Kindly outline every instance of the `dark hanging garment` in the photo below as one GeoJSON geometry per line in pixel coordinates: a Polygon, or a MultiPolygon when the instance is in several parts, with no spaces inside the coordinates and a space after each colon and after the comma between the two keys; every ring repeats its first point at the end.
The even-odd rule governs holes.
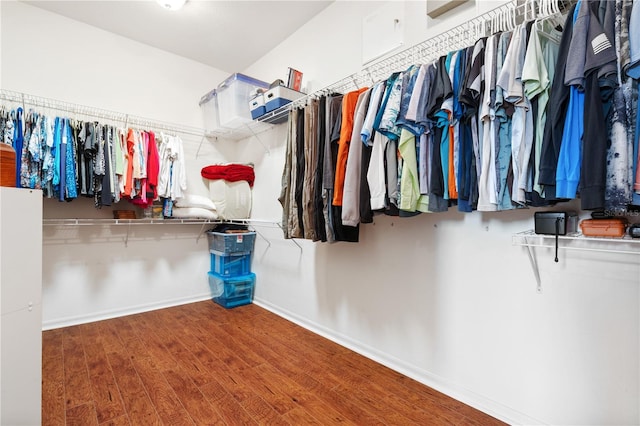
{"type": "Polygon", "coordinates": [[[400,214],[399,209],[397,204],[398,200],[398,165],[397,142],[389,139],[385,148],[384,166],[385,172],[385,181],[387,189],[386,193],[384,214],[390,216],[399,216],[400,214]]]}
{"type": "MultiPolygon", "coordinates": [[[[373,213],[371,209],[371,199],[370,190],[367,177],[367,172],[369,167],[373,145],[363,144],[361,156],[360,192],[360,204],[359,202],[360,220],[361,223],[373,223],[373,213]]],[[[375,133],[371,137],[376,138],[375,133]]]]}
{"type": "Polygon", "coordinates": [[[58,127],[60,142],[60,149],[57,154],[59,157],[60,170],[59,175],[59,184],[58,201],[65,201],[66,184],[66,166],[67,144],[66,129],[67,123],[67,119],[61,118],[59,122],[59,129],[58,127]]]}
{"type": "Polygon", "coordinates": [[[305,168],[304,145],[304,129],[305,123],[304,110],[300,110],[297,118],[296,149],[296,171],[295,194],[295,200],[297,207],[297,211],[299,227],[301,231],[300,235],[291,235],[294,237],[303,238],[304,234],[303,221],[303,193],[305,168]]]}
{"type": "Polygon", "coordinates": [[[327,242],[326,227],[323,210],[323,173],[325,150],[326,126],[325,127],[326,117],[326,104],[327,98],[323,96],[318,100],[318,105],[316,121],[317,125],[317,146],[316,150],[317,154],[316,163],[314,173],[314,201],[314,225],[315,235],[318,240],[323,242],[327,242]]]}
{"type": "Polygon", "coordinates": [[[23,109],[19,107],[16,114],[15,129],[15,137],[13,141],[13,146],[15,153],[16,164],[15,165],[15,176],[16,188],[21,188],[20,169],[21,171],[21,157],[23,149],[24,141],[24,130],[22,125],[23,121],[23,109]]]}
{"type": "MultiPolygon", "coordinates": [[[[599,11],[599,3],[589,3],[590,20],[587,36],[587,44],[585,64],[585,82],[584,131],[582,141],[583,146],[580,176],[580,189],[581,209],[586,210],[599,210],[605,208],[605,194],[607,170],[607,149],[611,142],[609,138],[609,130],[604,123],[610,123],[611,96],[616,88],[605,84],[601,87],[599,76],[603,76],[602,82],[617,81],[616,54],[614,46],[614,34],[606,34],[603,24],[598,21],[599,11]]],[[[613,11],[615,6],[612,1],[605,16],[615,19],[613,11]]],[[[621,207],[626,208],[626,202],[622,202],[621,207]]],[[[612,23],[606,27],[614,27],[612,23]]]]}
{"type": "Polygon", "coordinates": [[[447,211],[449,206],[449,200],[444,198],[445,190],[444,172],[442,162],[441,141],[443,137],[443,132],[448,131],[448,120],[439,120],[437,114],[440,110],[445,99],[453,95],[453,91],[446,64],[447,56],[445,55],[439,58],[436,69],[436,73],[431,83],[430,90],[430,98],[427,107],[427,115],[434,124],[432,128],[433,137],[431,143],[430,185],[429,202],[429,211],[434,212],[438,212],[447,211]]]}
{"type": "Polygon", "coordinates": [[[105,172],[102,179],[101,206],[111,206],[112,199],[111,192],[111,165],[109,160],[111,157],[111,152],[113,143],[111,127],[106,125],[102,127],[104,144],[105,172]]]}
{"type": "Polygon", "coordinates": [[[330,95],[327,99],[327,104],[325,122],[325,135],[324,158],[322,183],[323,187],[322,196],[326,235],[328,242],[335,242],[335,236],[333,210],[332,205],[335,170],[337,159],[337,142],[339,139],[341,116],[341,107],[343,95],[338,94],[336,95],[330,95]]]}
{"type": "Polygon", "coordinates": [[[564,84],[565,80],[565,71],[573,29],[573,17],[576,7],[574,4],[567,16],[559,48],[554,78],[551,88],[542,143],[539,169],[540,171],[538,183],[544,187],[544,199],[551,202],[557,201],[556,194],[556,171],[564,129],[564,125],[568,107],[570,88],[564,84]]]}
{"type": "Polygon", "coordinates": [[[93,122],[86,122],[84,125],[84,136],[82,145],[79,142],[79,150],[81,150],[81,154],[84,166],[81,170],[84,188],[81,194],[88,197],[93,197],[94,195],[95,184],[94,179],[94,170],[95,160],[97,153],[95,140],[96,138],[96,127],[93,122]]]}

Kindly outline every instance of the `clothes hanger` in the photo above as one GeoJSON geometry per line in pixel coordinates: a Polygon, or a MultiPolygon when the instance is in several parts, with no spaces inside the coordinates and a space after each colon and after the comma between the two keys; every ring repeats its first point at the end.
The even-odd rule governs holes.
{"type": "Polygon", "coordinates": [[[555,28],[559,25],[557,22],[562,19],[560,14],[553,13],[545,16],[542,11],[543,16],[538,18],[535,22],[535,28],[539,35],[557,44],[559,44],[561,40],[561,33],[555,28]]]}
{"type": "Polygon", "coordinates": [[[502,12],[501,16],[502,26],[505,31],[510,31],[509,21],[508,17],[508,13],[509,9],[507,8],[505,8],[502,12]]]}
{"type": "Polygon", "coordinates": [[[548,9],[549,4],[549,0],[542,0],[541,6],[542,10],[542,14],[543,16],[550,15],[549,8],[548,9]]]}

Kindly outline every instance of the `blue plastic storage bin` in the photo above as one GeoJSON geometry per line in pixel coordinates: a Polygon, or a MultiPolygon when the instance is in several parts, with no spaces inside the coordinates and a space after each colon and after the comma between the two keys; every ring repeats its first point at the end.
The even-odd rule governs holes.
{"type": "Polygon", "coordinates": [[[213,301],[226,308],[231,308],[252,303],[255,285],[256,276],[253,272],[246,275],[235,277],[223,277],[209,271],[209,281],[212,291],[213,297],[213,301]]]}
{"type": "Polygon", "coordinates": [[[249,274],[251,271],[250,267],[251,265],[251,252],[243,253],[235,253],[226,255],[226,254],[220,252],[210,251],[210,271],[224,277],[235,277],[249,274]]]}

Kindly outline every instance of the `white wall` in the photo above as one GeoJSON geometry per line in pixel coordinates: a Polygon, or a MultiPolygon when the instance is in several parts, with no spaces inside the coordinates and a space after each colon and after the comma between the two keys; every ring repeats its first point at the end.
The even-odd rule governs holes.
{"type": "MultiPolygon", "coordinates": [[[[3,1],[1,18],[2,88],[181,125],[203,127],[198,102],[201,96],[227,77],[227,73],[19,2],[3,1]]],[[[209,261],[206,238],[199,238],[202,225],[162,226],[93,226],[70,227],[46,226],[43,232],[43,328],[51,328],[164,306],[210,298],[207,277],[209,261]]],[[[225,160],[225,152],[233,146],[182,134],[188,173],[188,192],[206,195],[207,189],[199,170],[205,165],[225,160]]],[[[126,201],[98,210],[94,208],[92,200],[83,198],[66,203],[45,199],[44,218],[112,218],[112,210],[132,208],[126,201]]]]}
{"type": "MultiPolygon", "coordinates": [[[[557,265],[549,249],[535,249],[543,288],[542,294],[536,293],[536,282],[525,248],[512,245],[512,234],[533,227],[533,210],[464,214],[453,211],[409,218],[376,217],[374,224],[361,225],[360,243],[315,243],[283,240],[280,229],[258,228],[270,242],[258,238],[253,266],[257,274],[256,302],[305,326],[502,419],[513,424],[640,424],[640,268],[637,255],[573,251],[562,251],[557,265]]],[[[276,79],[287,65],[303,70],[307,88],[319,89],[361,69],[361,19],[381,3],[338,1],[247,70],[246,74],[276,79]]],[[[281,211],[276,203],[284,158],[284,130],[261,135],[261,141],[271,149],[266,155],[253,138],[240,143],[239,157],[257,160],[257,176],[269,176],[269,185],[254,193],[254,205],[270,205],[259,218],[278,218],[281,211]]],[[[421,41],[496,6],[498,2],[473,2],[436,20],[427,19],[424,2],[405,2],[405,45],[421,41]]]]}

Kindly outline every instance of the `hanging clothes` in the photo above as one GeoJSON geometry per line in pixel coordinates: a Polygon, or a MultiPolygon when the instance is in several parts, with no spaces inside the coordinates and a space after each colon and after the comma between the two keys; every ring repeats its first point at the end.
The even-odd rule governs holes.
{"type": "MultiPolygon", "coordinates": [[[[589,12],[589,26],[586,36],[589,42],[585,55],[584,75],[586,82],[585,94],[589,98],[585,99],[584,118],[583,153],[580,191],[581,207],[586,210],[599,210],[605,208],[606,202],[608,165],[607,154],[607,146],[610,142],[609,136],[613,130],[615,110],[612,106],[618,81],[613,33],[607,34],[606,28],[613,32],[613,24],[615,9],[615,4],[611,2],[606,9],[603,16],[604,22],[599,21],[599,12],[596,4],[587,4],[587,12],[589,12]]],[[[626,145],[626,132],[622,136],[622,146],[626,145]]]]}
{"type": "Polygon", "coordinates": [[[495,111],[495,129],[496,157],[493,161],[496,175],[495,178],[495,193],[493,197],[496,201],[496,209],[499,211],[509,210],[513,208],[511,201],[509,180],[510,176],[513,172],[511,168],[512,164],[511,158],[512,154],[512,129],[513,105],[505,101],[505,91],[499,83],[499,79],[503,69],[511,41],[514,35],[513,32],[503,32],[498,42],[496,60],[496,82],[494,107],[495,111]]]}
{"type": "Polygon", "coordinates": [[[487,39],[484,62],[485,87],[480,109],[480,115],[483,133],[480,154],[481,159],[480,168],[479,188],[478,211],[496,211],[498,202],[496,194],[497,193],[496,172],[495,164],[496,152],[496,113],[495,109],[496,91],[496,65],[498,45],[500,34],[494,34],[487,39]]]}
{"type": "Polygon", "coordinates": [[[160,165],[160,173],[158,179],[158,193],[159,197],[166,198],[174,201],[178,198],[183,197],[183,193],[187,188],[184,152],[182,141],[179,136],[161,133],[161,139],[159,149],[160,165]]]}
{"type": "Polygon", "coordinates": [[[372,89],[370,88],[361,92],[356,103],[355,113],[353,121],[353,127],[350,141],[345,174],[341,216],[343,225],[354,227],[360,223],[360,200],[362,157],[363,144],[361,135],[365,119],[369,106],[372,89]]]}
{"type": "Polygon", "coordinates": [[[337,153],[338,151],[336,143],[339,138],[339,134],[343,96],[342,94],[335,94],[327,96],[327,114],[325,118],[325,152],[323,164],[323,191],[322,195],[323,199],[323,213],[325,221],[325,228],[328,242],[336,242],[336,220],[334,217],[334,210],[332,205],[335,174],[335,169],[337,161],[337,153]]]}
{"type": "Polygon", "coordinates": [[[293,109],[289,114],[286,141],[285,162],[281,178],[281,191],[278,200],[282,207],[282,218],[281,225],[283,232],[283,237],[287,239],[291,238],[290,228],[291,206],[291,192],[293,175],[292,171],[293,157],[293,153],[295,122],[294,116],[298,113],[297,109],[293,109]]]}
{"type": "Polygon", "coordinates": [[[353,129],[353,122],[358,100],[361,93],[369,88],[365,87],[346,94],[343,99],[342,106],[340,133],[340,138],[337,143],[338,145],[338,154],[335,175],[333,206],[342,206],[342,202],[344,187],[344,182],[350,142],[353,129]]]}
{"type": "MultiPolygon", "coordinates": [[[[404,217],[424,211],[443,212],[455,205],[459,211],[499,211],[530,206],[543,206],[578,197],[584,206],[601,199],[609,206],[626,207],[631,197],[611,195],[631,187],[637,173],[637,89],[619,76],[624,69],[634,71],[634,56],[618,46],[632,45],[627,28],[631,24],[632,2],[628,0],[609,2],[583,0],[570,8],[561,25],[555,18],[520,23],[505,31],[476,40],[465,48],[440,54],[437,60],[410,66],[367,88],[349,92],[344,96],[337,112],[335,100],[326,104],[326,114],[335,118],[325,122],[325,141],[322,161],[297,162],[297,172],[283,180],[283,191],[287,191],[288,181],[308,176],[310,167],[314,168],[312,185],[322,179],[323,208],[329,200],[331,208],[323,210],[324,228],[330,242],[329,229],[334,231],[334,241],[345,240],[343,232],[353,225],[371,221],[375,212],[404,217]],[[608,146],[608,159],[602,156],[602,146],[608,146]],[[617,74],[610,74],[611,66],[620,68],[617,74]],[[612,62],[610,47],[617,56],[612,62]]],[[[297,211],[308,215],[319,202],[315,197],[314,205],[297,211]]],[[[289,121],[294,133],[304,122],[289,121]]],[[[287,146],[286,170],[293,159],[287,146]]],[[[319,239],[315,220],[314,236],[304,237],[319,239]]],[[[316,139],[310,146],[322,146],[316,139]]]]}
{"type": "MultiPolygon", "coordinates": [[[[544,31],[537,23],[533,26],[525,57],[522,79],[524,83],[525,94],[537,108],[534,118],[534,135],[533,150],[529,167],[530,171],[527,176],[525,192],[531,192],[531,203],[537,205],[543,205],[543,188],[539,183],[541,154],[551,83],[554,78],[561,34],[554,28],[544,31]]],[[[545,21],[541,21],[540,25],[545,25],[545,21]]]]}
{"type": "Polygon", "coordinates": [[[314,215],[314,229],[316,237],[319,241],[327,242],[327,234],[324,211],[323,192],[323,174],[326,138],[326,134],[327,96],[321,96],[318,101],[318,105],[316,121],[317,125],[316,161],[314,167],[314,197],[313,201],[314,215]]]}
{"type": "Polygon", "coordinates": [[[315,167],[317,163],[317,152],[318,144],[317,140],[318,134],[317,127],[318,129],[318,101],[314,99],[304,108],[305,114],[304,141],[304,170],[302,199],[303,213],[302,217],[305,238],[314,241],[318,240],[315,230],[315,222],[314,218],[315,212],[315,187],[314,183],[315,175],[315,167]]]}
{"type": "MultiPolygon", "coordinates": [[[[19,107],[16,111],[16,117],[14,130],[14,134],[12,138],[13,144],[13,148],[16,154],[16,171],[21,171],[21,166],[22,156],[24,141],[24,125],[23,108],[19,107]]],[[[16,187],[19,188],[21,187],[20,173],[16,173],[16,187]]]]}
{"type": "Polygon", "coordinates": [[[614,7],[608,6],[604,15],[604,21],[602,25],[607,36],[615,47],[616,59],[608,62],[609,70],[601,70],[597,73],[602,81],[603,74],[614,75],[617,83],[613,91],[613,101],[611,111],[611,125],[608,135],[610,143],[607,150],[607,165],[605,199],[605,209],[616,212],[625,211],[632,200],[633,189],[632,162],[633,137],[635,122],[633,116],[638,112],[634,107],[637,96],[637,90],[634,86],[633,79],[627,76],[624,70],[630,62],[628,19],[631,15],[632,0],[616,0],[614,7]]]}
{"type": "MultiPolygon", "coordinates": [[[[384,90],[378,110],[372,110],[373,120],[372,128],[376,135],[373,141],[370,163],[367,175],[367,181],[369,185],[371,196],[371,209],[374,211],[380,211],[390,208],[388,191],[387,166],[386,155],[389,139],[386,132],[379,132],[382,115],[390,97],[394,84],[399,76],[399,73],[393,73],[385,82],[384,90]]],[[[366,125],[365,132],[369,132],[367,131],[371,117],[366,118],[366,125]]]]}
{"type": "Polygon", "coordinates": [[[569,99],[556,171],[556,199],[570,199],[575,198],[580,176],[580,170],[583,153],[582,149],[584,128],[585,100],[585,93],[584,88],[585,84],[584,71],[585,67],[587,35],[590,25],[590,15],[588,2],[580,0],[573,16],[573,32],[565,74],[565,85],[570,86],[569,99]]]}

